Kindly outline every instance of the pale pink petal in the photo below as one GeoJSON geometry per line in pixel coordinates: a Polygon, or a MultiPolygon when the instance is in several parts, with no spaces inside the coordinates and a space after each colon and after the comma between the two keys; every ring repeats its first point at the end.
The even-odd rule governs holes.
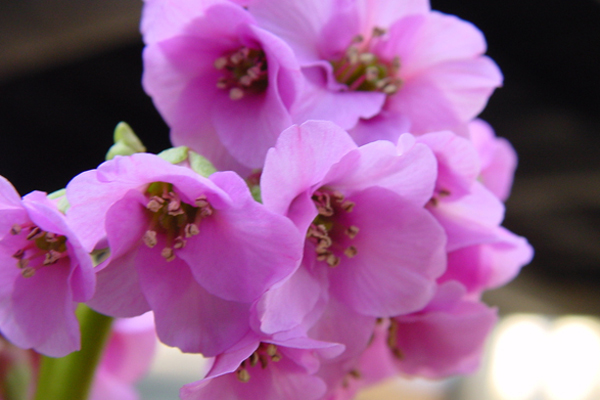
{"type": "Polygon", "coordinates": [[[212,295],[196,282],[185,262],[177,258],[169,262],[160,256],[161,242],[154,248],[139,252],[136,262],[142,289],[155,314],[157,334],[163,343],[180,348],[183,352],[200,352],[207,356],[214,356],[236,343],[249,330],[249,304],[230,302],[212,295]]]}
{"type": "Polygon", "coordinates": [[[289,206],[296,196],[317,184],[322,180],[331,166],[337,162],[347,153],[357,147],[345,131],[331,122],[321,121],[310,121],[298,126],[294,126],[287,129],[280,135],[275,148],[269,150],[261,180],[262,197],[265,205],[271,210],[280,214],[286,214],[289,206]]]}
{"type": "Polygon", "coordinates": [[[327,68],[318,67],[304,68],[303,72],[306,79],[304,91],[291,110],[294,122],[301,123],[308,120],[328,120],[345,129],[350,129],[357,125],[360,118],[372,118],[380,112],[386,97],[383,93],[377,92],[340,90],[332,90],[328,86],[328,78],[327,74],[331,74],[331,67],[327,68]]]}
{"type": "Polygon", "coordinates": [[[346,217],[349,221],[339,221],[342,225],[358,227],[359,231],[355,238],[344,243],[339,242],[341,247],[351,244],[356,247],[357,255],[351,258],[343,256],[340,265],[330,270],[331,292],[359,313],[379,317],[403,314],[419,310],[430,300],[434,290],[434,279],[443,273],[445,266],[445,237],[441,228],[425,210],[410,203],[404,201],[392,192],[381,188],[373,187],[349,196],[348,200],[355,202],[354,210],[346,217]]]}
{"type": "Polygon", "coordinates": [[[374,0],[357,0],[358,13],[363,17],[363,31],[366,33],[371,31],[374,27],[378,27],[386,29],[390,27],[397,20],[409,15],[416,14],[424,14],[428,13],[430,9],[429,0],[388,1],[374,0]]]}

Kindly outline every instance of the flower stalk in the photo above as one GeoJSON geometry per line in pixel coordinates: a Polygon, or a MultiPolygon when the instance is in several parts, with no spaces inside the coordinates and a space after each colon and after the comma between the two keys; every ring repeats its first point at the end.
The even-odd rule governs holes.
{"type": "Polygon", "coordinates": [[[81,349],[61,358],[42,357],[35,400],[59,399],[84,400],[88,398],[96,369],[101,357],[109,336],[113,318],[98,313],[81,303],[76,312],[81,328],[81,349]]]}

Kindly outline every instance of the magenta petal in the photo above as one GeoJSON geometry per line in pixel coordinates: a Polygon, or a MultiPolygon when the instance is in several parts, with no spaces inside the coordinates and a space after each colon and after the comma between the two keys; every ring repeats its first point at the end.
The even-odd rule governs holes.
{"type": "Polygon", "coordinates": [[[324,121],[309,121],[301,125],[290,127],[281,133],[275,148],[269,150],[261,179],[262,198],[265,205],[274,212],[285,215],[294,198],[314,185],[319,184],[331,166],[337,162],[347,153],[357,147],[348,134],[342,129],[333,123],[324,121]]]}
{"type": "Polygon", "coordinates": [[[18,221],[22,221],[28,217],[26,213],[21,205],[21,198],[17,191],[7,179],[1,176],[0,177],[0,240],[7,234],[8,234],[12,225],[18,221]]]}
{"type": "Polygon", "coordinates": [[[209,357],[220,353],[237,342],[249,329],[249,304],[226,301],[209,293],[196,282],[185,262],[177,258],[170,262],[165,261],[161,256],[159,246],[152,249],[144,249],[138,253],[137,266],[141,286],[155,315],[157,333],[162,342],[179,348],[185,352],[200,352],[209,357]]]}
{"type": "Polygon", "coordinates": [[[138,273],[135,267],[135,260],[138,252],[132,252],[122,257],[111,260],[109,265],[97,273],[97,281],[96,292],[94,296],[87,304],[95,310],[101,313],[115,317],[132,317],[140,315],[150,310],[148,303],[140,288],[138,273]]]}
{"type": "Polygon", "coordinates": [[[432,307],[423,313],[395,318],[398,325],[397,343],[404,357],[397,365],[402,372],[413,375],[418,375],[430,378],[440,378],[455,374],[472,372],[478,365],[483,349],[484,341],[496,321],[496,312],[481,303],[463,300],[458,297],[461,292],[454,289],[458,284],[453,281],[441,286],[436,297],[445,297],[443,304],[435,305],[437,300],[432,301],[432,307]],[[455,293],[443,293],[449,291],[455,293]]]}
{"type": "Polygon", "coordinates": [[[32,347],[40,353],[53,357],[62,357],[80,348],[80,342],[79,325],[75,316],[75,304],[72,300],[71,292],[68,286],[69,269],[68,262],[62,261],[50,267],[38,269],[33,277],[28,278],[18,277],[15,282],[14,291],[12,299],[14,306],[14,321],[19,325],[30,344],[25,347],[32,347]]]}
{"type": "Polygon", "coordinates": [[[395,194],[385,189],[373,187],[347,197],[357,205],[349,215],[347,224],[358,226],[359,232],[352,242],[358,252],[354,258],[343,257],[338,267],[331,269],[330,278],[332,293],[359,313],[379,317],[403,314],[418,310],[427,304],[433,294],[435,287],[435,279],[443,273],[445,266],[445,236],[442,229],[424,209],[404,201],[395,194]]]}
{"type": "Polygon", "coordinates": [[[294,122],[301,123],[308,120],[328,120],[346,129],[350,129],[357,125],[360,118],[372,118],[380,112],[386,98],[384,94],[379,92],[331,90],[328,86],[327,77],[328,71],[321,67],[303,68],[304,75],[307,79],[304,90],[291,111],[294,122]]]}
{"type": "Polygon", "coordinates": [[[325,183],[345,193],[362,190],[369,187],[376,186],[388,189],[396,193],[406,200],[419,205],[424,205],[431,199],[437,174],[436,161],[434,155],[427,146],[416,144],[399,155],[396,147],[393,143],[386,141],[377,141],[361,146],[358,150],[360,157],[357,162],[346,163],[344,159],[333,167],[325,179],[325,183]]]}
{"type": "Polygon", "coordinates": [[[301,267],[288,279],[282,284],[277,287],[270,290],[261,298],[257,304],[258,317],[260,318],[260,330],[267,334],[273,334],[278,332],[287,331],[300,325],[305,319],[316,307],[321,297],[325,292],[324,287],[326,283],[310,274],[306,268],[301,267]]]}
{"type": "Polygon", "coordinates": [[[259,203],[251,200],[235,208],[216,210],[212,216],[201,221],[199,234],[189,239],[187,245],[176,254],[188,263],[196,280],[210,292],[225,299],[246,302],[254,301],[272,285],[292,273],[300,261],[302,249],[302,239],[296,228],[289,219],[270,212],[259,203]]]}

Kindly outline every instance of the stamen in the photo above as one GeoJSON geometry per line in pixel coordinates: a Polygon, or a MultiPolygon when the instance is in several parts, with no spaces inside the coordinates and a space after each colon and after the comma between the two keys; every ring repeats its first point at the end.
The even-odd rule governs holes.
{"type": "Polygon", "coordinates": [[[147,230],[144,234],[142,239],[144,243],[147,247],[152,248],[157,245],[157,232],[152,230],[147,230]]]}
{"type": "Polygon", "coordinates": [[[374,27],[373,32],[373,37],[379,37],[383,36],[386,32],[386,30],[382,28],[378,27],[374,27]]]}
{"type": "Polygon", "coordinates": [[[186,239],[185,241],[181,236],[175,238],[173,246],[174,249],[181,249],[181,248],[185,247],[186,243],[186,239]]]}
{"type": "Polygon", "coordinates": [[[275,345],[271,343],[267,345],[266,352],[270,357],[272,357],[277,353],[277,349],[276,345],[275,345]]]}
{"type": "Polygon", "coordinates": [[[175,255],[173,249],[169,247],[164,247],[161,252],[161,256],[164,258],[169,262],[174,260],[175,259],[175,255]]]}
{"type": "Polygon", "coordinates": [[[23,258],[24,259],[19,259],[19,262],[18,260],[17,265],[19,269],[23,269],[27,268],[27,267],[29,263],[29,259],[23,258]]]}
{"type": "Polygon", "coordinates": [[[351,226],[344,232],[349,238],[354,239],[359,231],[359,228],[355,226],[351,226]]]}
{"type": "Polygon", "coordinates": [[[24,249],[19,249],[11,256],[14,258],[18,259],[22,259],[24,255],[24,249]]]}
{"type": "Polygon", "coordinates": [[[24,278],[29,278],[35,275],[35,269],[30,267],[27,267],[23,268],[21,273],[24,278]]]}
{"type": "Polygon", "coordinates": [[[36,239],[43,236],[44,233],[39,227],[35,226],[33,226],[26,238],[27,240],[36,239]]]}
{"type": "Polygon", "coordinates": [[[166,201],[162,198],[158,196],[153,196],[147,204],[146,208],[151,211],[155,213],[159,211],[162,207],[165,202],[166,201]]]}
{"type": "Polygon", "coordinates": [[[355,246],[349,246],[349,247],[345,249],[344,253],[348,258],[352,258],[356,256],[357,254],[357,250],[355,246]]]}
{"type": "Polygon", "coordinates": [[[353,209],[355,205],[355,203],[351,201],[345,200],[341,205],[342,209],[344,209],[347,213],[352,212],[353,209]]]}
{"type": "Polygon", "coordinates": [[[228,62],[227,58],[225,57],[221,57],[217,59],[216,59],[214,63],[214,67],[218,70],[221,70],[225,68],[228,62]]]}
{"type": "Polygon", "coordinates": [[[246,383],[250,380],[250,376],[249,372],[245,369],[240,369],[236,371],[236,375],[239,381],[246,383]]]}
{"type": "Polygon", "coordinates": [[[229,95],[230,99],[233,100],[238,100],[244,97],[244,91],[241,89],[236,87],[231,89],[230,88],[229,95]]]}
{"type": "Polygon", "coordinates": [[[13,235],[17,235],[21,232],[22,228],[19,224],[16,224],[12,225],[10,232],[13,235]]]}
{"type": "Polygon", "coordinates": [[[50,265],[54,264],[61,258],[62,254],[54,250],[49,250],[46,254],[43,263],[43,265],[50,265]]]}
{"type": "Polygon", "coordinates": [[[192,223],[188,223],[185,227],[184,229],[185,237],[188,238],[199,234],[199,228],[196,224],[192,223]]]}

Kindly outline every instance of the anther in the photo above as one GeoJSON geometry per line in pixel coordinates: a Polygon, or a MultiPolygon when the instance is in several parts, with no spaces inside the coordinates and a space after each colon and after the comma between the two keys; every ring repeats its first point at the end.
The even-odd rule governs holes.
{"type": "Polygon", "coordinates": [[[373,30],[373,37],[379,37],[383,36],[386,32],[386,30],[382,28],[378,27],[375,27],[373,30]]]}
{"type": "Polygon", "coordinates": [[[28,239],[26,240],[36,239],[42,236],[44,233],[39,227],[35,226],[34,226],[29,233],[26,238],[28,239]]]}
{"type": "Polygon", "coordinates": [[[365,76],[366,80],[372,82],[377,80],[379,76],[379,71],[377,67],[371,66],[369,67],[367,67],[365,71],[365,76]]]}
{"type": "Polygon", "coordinates": [[[355,205],[355,203],[351,201],[347,200],[341,204],[341,208],[345,210],[347,213],[352,212],[353,209],[355,205]]]}
{"type": "Polygon", "coordinates": [[[24,250],[22,249],[18,249],[12,256],[12,257],[18,259],[22,259],[24,255],[24,250]]]}
{"type": "Polygon", "coordinates": [[[333,254],[331,254],[327,257],[326,261],[329,266],[333,268],[338,266],[340,263],[341,259],[333,254]]]}
{"type": "Polygon", "coordinates": [[[22,229],[20,225],[19,224],[15,224],[13,225],[12,226],[10,232],[13,235],[18,235],[21,231],[22,229]]]}
{"type": "Polygon", "coordinates": [[[165,201],[163,198],[157,196],[153,196],[148,203],[147,202],[146,208],[152,212],[158,212],[162,207],[165,201]]]}
{"type": "Polygon", "coordinates": [[[359,61],[363,63],[368,64],[369,64],[376,60],[374,59],[376,58],[374,54],[366,52],[359,55],[359,61]]]}
{"type": "Polygon", "coordinates": [[[275,345],[271,343],[270,345],[269,343],[266,349],[266,353],[271,357],[273,356],[277,353],[277,349],[276,345],[275,345]]]}
{"type": "Polygon", "coordinates": [[[161,252],[161,256],[167,260],[165,261],[172,261],[175,259],[175,255],[173,249],[169,247],[164,247],[161,252]]]}
{"type": "Polygon", "coordinates": [[[197,225],[193,223],[187,223],[184,229],[184,233],[186,238],[190,238],[191,237],[199,234],[199,229],[197,225]]]}
{"type": "Polygon", "coordinates": [[[205,195],[202,195],[195,199],[195,203],[197,207],[202,208],[208,206],[209,204],[205,195]]]}
{"type": "Polygon", "coordinates": [[[214,63],[214,67],[218,70],[225,68],[228,63],[228,61],[226,57],[219,57],[221,58],[217,58],[214,63]]]}
{"type": "Polygon", "coordinates": [[[246,383],[250,380],[250,376],[249,372],[245,369],[240,369],[236,371],[236,375],[239,381],[246,383]]]}
{"type": "Polygon", "coordinates": [[[149,248],[153,248],[157,243],[157,232],[152,230],[147,230],[144,234],[142,239],[145,245],[149,247],[149,248]]]}
{"type": "Polygon", "coordinates": [[[352,40],[353,43],[360,43],[364,40],[364,36],[360,34],[359,34],[355,36],[352,40]]]}
{"type": "Polygon", "coordinates": [[[29,278],[35,275],[35,269],[30,267],[27,267],[23,268],[21,273],[24,278],[29,278]]]}
{"type": "Polygon", "coordinates": [[[349,371],[348,374],[354,378],[358,379],[361,378],[361,374],[359,370],[355,369],[353,369],[349,371]]]}
{"type": "Polygon", "coordinates": [[[344,232],[349,238],[354,239],[359,231],[359,228],[355,226],[351,226],[344,232]]]}
{"type": "Polygon", "coordinates": [[[61,253],[58,252],[54,250],[50,250],[45,254],[45,258],[43,262],[43,265],[51,265],[56,263],[61,257],[61,253]]]}
{"type": "Polygon", "coordinates": [[[23,269],[27,268],[28,264],[29,264],[29,260],[25,258],[23,258],[18,260],[17,265],[19,269],[23,269]]]}
{"type": "Polygon", "coordinates": [[[384,93],[389,95],[394,94],[399,90],[398,86],[393,84],[389,84],[384,87],[383,90],[384,93]]]}
{"type": "Polygon", "coordinates": [[[54,243],[58,241],[58,237],[55,233],[47,232],[46,231],[45,237],[45,241],[49,243],[54,243]]]}
{"type": "Polygon", "coordinates": [[[244,92],[242,89],[235,87],[233,88],[231,88],[229,92],[229,96],[231,100],[238,100],[244,97],[244,92]]]}
{"type": "Polygon", "coordinates": [[[181,248],[185,247],[186,243],[186,239],[185,241],[182,237],[178,236],[179,237],[175,238],[173,246],[174,249],[181,249],[181,248]]]}
{"type": "Polygon", "coordinates": [[[344,254],[349,258],[352,258],[356,256],[357,254],[357,250],[355,246],[350,246],[344,250],[344,254]]]}
{"type": "Polygon", "coordinates": [[[260,358],[257,352],[253,352],[249,359],[251,368],[252,367],[255,366],[259,361],[260,358]]]}

